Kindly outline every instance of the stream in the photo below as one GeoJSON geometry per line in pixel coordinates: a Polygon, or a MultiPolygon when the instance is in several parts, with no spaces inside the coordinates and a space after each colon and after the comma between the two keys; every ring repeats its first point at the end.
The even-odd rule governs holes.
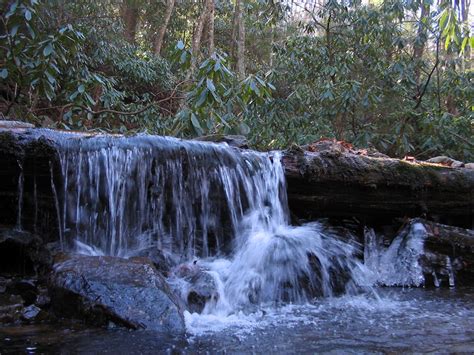
{"type": "MultiPolygon", "coordinates": [[[[363,240],[348,232],[344,235],[320,221],[306,221],[292,226],[287,200],[285,178],[279,152],[262,153],[238,150],[223,144],[184,141],[172,138],[147,136],[82,138],[44,131],[58,145],[60,179],[54,179],[51,165],[51,189],[55,207],[59,246],[62,252],[91,258],[114,257],[124,260],[159,252],[159,265],[169,267],[163,273],[163,282],[180,301],[173,301],[182,323],[183,307],[185,333],[180,335],[152,330],[124,330],[111,321],[106,328],[87,327],[79,320],[58,319],[53,322],[0,327],[0,354],[25,353],[309,353],[469,352],[474,350],[474,288],[455,287],[455,271],[448,257],[443,273],[434,269],[430,271],[434,285],[425,280],[425,273],[420,261],[427,232],[422,223],[414,222],[406,225],[387,246],[371,228],[366,228],[363,240]]],[[[122,297],[121,281],[133,289],[136,280],[128,281],[110,272],[105,276],[99,273],[99,279],[91,280],[102,290],[109,290],[106,306],[125,318],[139,314],[136,325],[152,306],[148,298],[140,300],[140,309],[131,313],[129,304],[113,309],[122,297]]],[[[18,229],[22,228],[24,178],[22,174],[18,180],[18,229]]],[[[36,179],[33,194],[36,200],[36,179]]],[[[91,276],[87,269],[78,269],[91,276]]]]}
{"type": "Polygon", "coordinates": [[[307,305],[287,305],[280,308],[263,308],[257,312],[246,315],[242,314],[226,317],[188,315],[186,319],[188,335],[175,337],[151,331],[131,331],[116,329],[105,329],[85,328],[78,323],[59,326],[47,325],[0,328],[0,347],[2,354],[21,353],[171,353],[324,353],[392,353],[411,352],[460,353],[471,352],[474,348],[474,288],[444,289],[385,288],[378,289],[379,299],[364,295],[322,299],[307,305]]]}

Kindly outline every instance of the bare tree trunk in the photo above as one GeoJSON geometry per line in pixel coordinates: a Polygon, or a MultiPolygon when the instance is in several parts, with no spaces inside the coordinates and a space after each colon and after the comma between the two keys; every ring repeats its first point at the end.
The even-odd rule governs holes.
{"type": "Polygon", "coordinates": [[[420,80],[421,68],[422,63],[421,62],[424,52],[427,40],[427,33],[428,25],[430,10],[430,4],[423,2],[421,10],[420,20],[417,35],[419,42],[414,45],[414,50],[413,57],[415,64],[415,80],[417,84],[418,95],[421,90],[420,80]]]}
{"type": "Polygon", "coordinates": [[[168,0],[166,6],[165,14],[162,25],[160,27],[157,34],[154,45],[154,51],[156,55],[160,55],[163,44],[166,31],[172,14],[174,9],[175,1],[176,0],[168,0]]]}
{"type": "Polygon", "coordinates": [[[243,6],[243,0],[236,0],[234,17],[235,33],[235,56],[236,70],[238,78],[241,79],[245,77],[245,27],[242,10],[243,6]]]}
{"type": "Polygon", "coordinates": [[[208,38],[208,53],[210,57],[215,51],[214,29],[215,8],[215,0],[210,0],[210,10],[207,24],[208,38]]]}
{"type": "MultiPolygon", "coordinates": [[[[191,51],[192,51],[191,66],[188,76],[194,72],[199,55],[202,37],[204,26],[208,18],[214,0],[205,0],[204,7],[201,14],[198,19],[195,28],[192,40],[192,44],[191,51]]],[[[189,77],[186,78],[189,79],[189,77]]]]}
{"type": "MultiPolygon", "coordinates": [[[[469,18],[470,0],[461,0],[461,15],[462,23],[466,25],[467,26],[469,26],[469,18]]],[[[463,70],[469,70],[471,67],[471,50],[472,50],[470,46],[466,46],[465,48],[463,60],[463,70]]]]}
{"type": "Polygon", "coordinates": [[[136,29],[138,22],[139,9],[129,0],[124,0],[122,4],[121,14],[124,24],[124,36],[126,40],[130,43],[135,43],[135,39],[136,29]]]}

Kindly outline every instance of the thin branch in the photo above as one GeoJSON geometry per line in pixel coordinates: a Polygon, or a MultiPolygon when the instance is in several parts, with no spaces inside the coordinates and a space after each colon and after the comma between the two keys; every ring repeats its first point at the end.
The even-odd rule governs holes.
{"type": "Polygon", "coordinates": [[[417,109],[421,104],[422,99],[425,93],[430,82],[432,76],[434,72],[437,68],[439,63],[439,40],[440,38],[438,36],[437,40],[436,45],[437,43],[436,50],[436,59],[435,64],[429,74],[422,91],[419,95],[417,99],[417,102],[414,108],[415,109],[417,109]]]}

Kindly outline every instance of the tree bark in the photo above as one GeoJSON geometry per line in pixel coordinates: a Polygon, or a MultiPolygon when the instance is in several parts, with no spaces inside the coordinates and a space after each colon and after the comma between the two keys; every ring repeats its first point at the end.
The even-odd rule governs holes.
{"type": "Polygon", "coordinates": [[[164,39],[169,22],[174,9],[175,1],[176,0],[168,0],[166,6],[165,14],[164,17],[163,22],[159,29],[155,40],[154,47],[154,51],[156,55],[160,55],[162,47],[163,47],[164,39]]]}
{"type": "Polygon", "coordinates": [[[234,54],[235,68],[237,75],[239,79],[243,79],[245,76],[245,26],[243,16],[243,0],[236,0],[234,11],[234,21],[233,38],[234,54]]]}
{"type": "MultiPolygon", "coordinates": [[[[196,67],[198,60],[200,52],[201,41],[204,27],[207,20],[213,4],[213,0],[205,0],[204,6],[202,11],[196,23],[196,24],[192,40],[192,45],[191,50],[192,54],[191,63],[191,67],[188,76],[192,74],[196,67]]],[[[189,79],[189,77],[186,78],[189,79]]]]}
{"type": "Polygon", "coordinates": [[[312,152],[296,150],[285,151],[282,161],[285,171],[289,204],[292,211],[297,217],[310,219],[329,217],[351,218],[355,217],[369,224],[390,223],[393,218],[426,216],[443,223],[469,228],[474,227],[474,170],[463,168],[453,168],[422,162],[413,162],[377,156],[360,155],[356,152],[337,148],[312,152]]]}
{"type": "Polygon", "coordinates": [[[210,10],[207,24],[208,38],[208,55],[210,56],[214,54],[215,50],[214,28],[215,8],[215,0],[210,0],[210,10]]]}
{"type": "Polygon", "coordinates": [[[130,43],[135,43],[135,38],[138,21],[139,9],[134,5],[132,1],[128,0],[124,0],[122,4],[121,13],[124,24],[124,36],[126,40],[130,43]]]}

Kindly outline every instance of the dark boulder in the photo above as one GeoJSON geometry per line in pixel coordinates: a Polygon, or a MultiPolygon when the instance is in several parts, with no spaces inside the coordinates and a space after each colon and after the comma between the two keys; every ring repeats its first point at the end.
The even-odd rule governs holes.
{"type": "Polygon", "coordinates": [[[55,264],[49,280],[51,295],[51,305],[54,311],[66,316],[79,317],[90,323],[98,325],[106,325],[110,322],[133,329],[143,328],[178,333],[184,332],[184,320],[181,307],[163,277],[150,262],[142,260],[129,260],[116,257],[98,256],[75,256],[66,258],[55,264]]]}
{"type": "Polygon", "coordinates": [[[44,245],[42,239],[35,235],[24,231],[20,231],[12,229],[0,229],[0,272],[10,274],[20,274],[24,275],[35,274],[40,274],[46,272],[51,267],[53,258],[49,250],[44,245]]]}

